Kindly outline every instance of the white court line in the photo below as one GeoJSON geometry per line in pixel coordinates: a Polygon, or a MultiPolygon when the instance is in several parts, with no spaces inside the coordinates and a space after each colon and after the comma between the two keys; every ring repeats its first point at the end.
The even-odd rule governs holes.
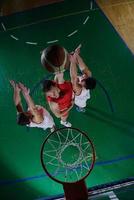
{"type": "Polygon", "coordinates": [[[46,42],[48,44],[54,43],[60,41],[58,40],[54,40],[46,42]]]}
{"type": "Polygon", "coordinates": [[[27,44],[33,45],[37,45],[39,43],[35,42],[24,42],[27,44]]]}
{"type": "Polygon", "coordinates": [[[91,10],[93,11],[101,10],[98,8],[94,8],[94,9],[91,10]]]}
{"type": "MultiPolygon", "coordinates": [[[[100,194],[96,194],[90,199],[95,200],[97,198],[98,200],[98,196],[100,200],[102,196],[102,198],[105,197],[109,197],[110,200],[119,200],[113,191],[105,192],[102,191],[100,194]]],[[[88,195],[89,193],[89,197],[91,195],[89,191],[88,195]]]]}
{"type": "Polygon", "coordinates": [[[13,35],[10,35],[10,37],[16,40],[20,40],[18,38],[13,35]]]}
{"type": "Polygon", "coordinates": [[[89,10],[78,11],[78,12],[71,13],[64,15],[59,16],[46,19],[44,19],[34,22],[27,24],[14,27],[7,29],[7,31],[14,30],[27,27],[33,25],[38,24],[44,22],[52,21],[53,20],[60,19],[65,17],[74,16],[80,14],[89,12],[91,10],[87,9],[89,10]]]}
{"type": "Polygon", "coordinates": [[[119,200],[113,191],[109,192],[108,191],[108,195],[110,199],[111,200],[119,200]]]}
{"type": "Polygon", "coordinates": [[[1,23],[3,30],[6,31],[6,27],[5,27],[4,23],[1,23]]]}
{"type": "Polygon", "coordinates": [[[68,35],[66,36],[68,37],[70,37],[79,31],[77,30],[74,31],[68,35]]]}
{"type": "MultiPolygon", "coordinates": [[[[2,22],[1,24],[2,26],[4,31],[14,30],[17,29],[25,27],[32,25],[38,24],[42,22],[46,22],[51,20],[58,19],[65,17],[71,16],[83,13],[89,12],[91,10],[82,10],[84,11],[80,11],[72,13],[65,15],[60,16],[46,19],[40,20],[39,21],[24,25],[20,26],[17,26],[12,28],[6,29],[6,28],[2,22]]],[[[39,43],[35,42],[24,42],[27,44],[33,45],[37,45],[39,43]]],[[[77,30],[75,30],[75,31],[71,33],[68,35],[66,36],[68,37],[70,37],[79,31],[77,30]]],[[[55,40],[46,42],[48,44],[54,43],[60,41],[58,40],[55,40]]],[[[14,36],[15,35],[11,35],[9,36],[15,40],[19,40],[20,39],[14,36]]],[[[89,17],[90,16],[88,16],[83,23],[84,24],[86,24],[87,20],[88,22],[89,17]]],[[[0,32],[2,32],[1,30],[0,32]]]]}
{"type": "Polygon", "coordinates": [[[90,10],[94,9],[93,8],[93,2],[91,0],[90,5],[90,10]]]}
{"type": "Polygon", "coordinates": [[[87,17],[83,23],[85,25],[89,19],[89,16],[87,16],[87,17]]]}

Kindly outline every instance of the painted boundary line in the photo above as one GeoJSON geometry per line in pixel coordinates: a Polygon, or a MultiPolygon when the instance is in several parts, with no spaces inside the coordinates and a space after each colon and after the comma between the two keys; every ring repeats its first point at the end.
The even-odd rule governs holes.
{"type": "MultiPolygon", "coordinates": [[[[46,19],[44,19],[34,22],[19,26],[16,26],[8,29],[7,27],[6,31],[14,30],[27,27],[33,25],[38,24],[44,22],[52,21],[53,20],[60,19],[65,17],[78,15],[84,13],[86,13],[90,11],[89,9],[81,11],[80,11],[68,14],[59,16],[46,19]]],[[[1,25],[4,24],[2,21],[1,25]]],[[[0,31],[0,32],[4,32],[2,31],[0,31]]]]}
{"type": "MultiPolygon", "coordinates": [[[[64,17],[66,16],[70,16],[76,14],[88,12],[93,10],[90,10],[92,9],[88,10],[80,11],[79,13],[75,13],[71,14],[73,13],[67,15],[61,16],[55,18],[51,18],[50,21],[51,20],[64,17]]],[[[25,44],[32,45],[40,45],[39,42],[31,41],[25,41],[25,44]]],[[[6,31],[10,30],[12,29],[8,29],[3,22],[1,24],[3,31],[0,31],[1,32],[8,32],[6,31]]],[[[42,22],[49,21],[49,19],[44,20],[41,20],[37,22],[26,25],[24,25],[25,27],[35,24],[42,22]]],[[[78,32],[79,30],[77,29],[75,30],[66,36],[68,38],[72,36],[78,32]]],[[[58,39],[54,39],[56,40],[47,41],[46,44],[51,44],[55,43],[59,41],[58,39]]],[[[89,17],[88,15],[82,24],[83,25],[85,25],[89,19],[89,17]]],[[[17,41],[18,40],[20,39],[13,35],[10,35],[11,38],[17,41]]],[[[17,28],[21,27],[20,28],[24,26],[20,26],[17,28]]]]}

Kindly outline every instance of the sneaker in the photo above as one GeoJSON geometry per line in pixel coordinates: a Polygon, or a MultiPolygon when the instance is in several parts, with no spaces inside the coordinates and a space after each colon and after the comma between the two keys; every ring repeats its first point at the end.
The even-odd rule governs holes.
{"type": "Polygon", "coordinates": [[[69,122],[60,120],[62,121],[59,122],[64,126],[67,127],[71,127],[73,125],[69,122]]]}
{"type": "Polygon", "coordinates": [[[84,113],[86,111],[85,108],[82,108],[77,106],[76,109],[78,112],[83,112],[84,113]]]}

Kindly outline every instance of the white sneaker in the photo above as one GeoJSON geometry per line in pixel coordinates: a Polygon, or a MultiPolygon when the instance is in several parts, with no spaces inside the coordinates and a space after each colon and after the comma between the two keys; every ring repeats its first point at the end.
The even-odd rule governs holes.
{"type": "Polygon", "coordinates": [[[67,127],[71,127],[73,125],[69,122],[60,120],[62,121],[59,122],[64,126],[67,127]]]}

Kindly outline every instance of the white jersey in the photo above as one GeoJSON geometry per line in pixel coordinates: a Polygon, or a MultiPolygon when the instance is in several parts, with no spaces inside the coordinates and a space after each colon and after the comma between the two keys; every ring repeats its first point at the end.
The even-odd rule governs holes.
{"type": "Polygon", "coordinates": [[[82,108],[86,107],[86,103],[89,98],[90,100],[90,90],[83,87],[81,92],[80,95],[76,96],[78,95],[75,95],[75,99],[74,102],[76,106],[77,104],[77,106],[82,108]]]}
{"type": "Polygon", "coordinates": [[[29,125],[27,126],[31,127],[34,127],[41,128],[45,130],[48,128],[52,128],[55,124],[53,119],[49,112],[43,107],[41,106],[36,105],[37,108],[42,112],[44,120],[43,118],[43,121],[40,123],[36,123],[31,121],[29,125]]]}

